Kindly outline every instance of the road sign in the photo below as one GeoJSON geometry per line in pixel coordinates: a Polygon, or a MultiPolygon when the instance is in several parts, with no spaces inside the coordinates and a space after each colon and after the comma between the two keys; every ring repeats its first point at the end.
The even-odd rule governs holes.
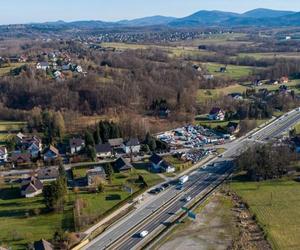
{"type": "Polygon", "coordinates": [[[196,218],[196,214],[190,211],[188,213],[188,217],[189,217],[195,220],[196,218]]]}
{"type": "Polygon", "coordinates": [[[181,208],[181,209],[186,212],[189,210],[188,208],[184,207],[181,208]]]}

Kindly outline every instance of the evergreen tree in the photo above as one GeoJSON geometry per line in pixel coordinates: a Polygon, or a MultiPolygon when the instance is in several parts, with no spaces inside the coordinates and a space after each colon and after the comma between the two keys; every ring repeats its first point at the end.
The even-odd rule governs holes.
{"type": "Polygon", "coordinates": [[[94,141],[96,145],[103,143],[102,142],[100,135],[100,131],[99,126],[96,126],[96,130],[94,132],[94,141]]]}
{"type": "Polygon", "coordinates": [[[89,131],[86,131],[85,134],[85,142],[86,146],[90,146],[95,147],[95,143],[94,139],[92,135],[89,131]]]}

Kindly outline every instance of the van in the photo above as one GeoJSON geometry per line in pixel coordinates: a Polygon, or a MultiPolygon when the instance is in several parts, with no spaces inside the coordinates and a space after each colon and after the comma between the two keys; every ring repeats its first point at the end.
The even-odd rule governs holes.
{"type": "Polygon", "coordinates": [[[147,236],[148,235],[148,231],[145,230],[141,232],[140,231],[139,235],[142,239],[143,238],[147,236]]]}

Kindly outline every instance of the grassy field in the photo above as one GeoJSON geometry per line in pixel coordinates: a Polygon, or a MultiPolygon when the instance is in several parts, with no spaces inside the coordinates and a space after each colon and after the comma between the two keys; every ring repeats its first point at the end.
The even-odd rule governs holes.
{"type": "Polygon", "coordinates": [[[16,68],[20,67],[24,65],[24,63],[12,63],[4,67],[1,67],[0,70],[0,77],[2,77],[9,74],[11,70],[15,69],[16,68]]]}
{"type": "Polygon", "coordinates": [[[26,122],[7,121],[6,121],[0,121],[0,145],[5,143],[6,140],[15,135],[16,134],[11,133],[7,133],[7,132],[12,131],[18,131],[25,127],[26,126],[26,122]]]}
{"type": "Polygon", "coordinates": [[[48,239],[52,238],[54,232],[61,228],[67,229],[70,224],[65,219],[70,211],[68,206],[65,213],[47,214],[39,214],[44,208],[43,197],[27,198],[19,198],[19,188],[15,187],[2,186],[0,190],[0,215],[1,219],[0,228],[0,244],[6,245],[12,247],[12,249],[25,249],[28,243],[38,240],[42,238],[48,239]]]}
{"type": "Polygon", "coordinates": [[[179,173],[189,168],[193,165],[191,162],[185,162],[172,156],[167,156],[163,157],[164,159],[165,160],[170,164],[175,167],[176,174],[177,173],[179,173]]]}
{"type": "Polygon", "coordinates": [[[277,52],[275,53],[241,53],[237,56],[242,57],[252,57],[256,59],[271,58],[298,58],[300,57],[300,53],[298,52],[277,52]]]}
{"type": "Polygon", "coordinates": [[[215,63],[204,63],[203,65],[206,67],[209,72],[215,76],[219,77],[230,78],[236,80],[243,78],[241,77],[246,77],[250,75],[253,71],[256,68],[244,66],[228,65],[227,66],[227,71],[223,73],[219,72],[221,67],[223,67],[226,65],[215,63]]]}
{"type": "Polygon", "coordinates": [[[215,89],[202,89],[198,90],[197,97],[197,99],[199,103],[209,100],[214,100],[218,98],[223,95],[228,95],[228,94],[237,92],[242,93],[246,91],[248,87],[239,84],[235,84],[227,87],[215,89]]]}
{"type": "Polygon", "coordinates": [[[235,181],[229,186],[246,202],[247,202],[250,207],[251,212],[256,215],[257,219],[264,229],[267,234],[268,239],[272,245],[274,249],[288,250],[295,249],[299,249],[300,243],[300,208],[300,183],[289,180],[279,180],[277,181],[268,181],[259,183],[253,182],[243,182],[235,181]]]}

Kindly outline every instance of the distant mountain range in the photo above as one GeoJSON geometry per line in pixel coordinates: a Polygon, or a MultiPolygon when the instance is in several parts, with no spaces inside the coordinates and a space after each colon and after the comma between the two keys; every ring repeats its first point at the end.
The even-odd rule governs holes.
{"type": "Polygon", "coordinates": [[[31,26],[40,28],[45,27],[52,28],[50,27],[63,28],[85,28],[89,29],[94,28],[111,28],[134,27],[159,26],[163,26],[177,28],[186,28],[184,27],[192,28],[212,26],[229,27],[252,26],[266,26],[270,27],[285,26],[300,26],[300,12],[274,10],[268,9],[255,9],[241,14],[229,12],[217,11],[209,11],[203,10],[186,17],[180,18],[160,16],[154,16],[129,20],[123,20],[115,22],[95,21],[84,21],[66,22],[62,21],[34,24],[30,24],[31,26]]]}

